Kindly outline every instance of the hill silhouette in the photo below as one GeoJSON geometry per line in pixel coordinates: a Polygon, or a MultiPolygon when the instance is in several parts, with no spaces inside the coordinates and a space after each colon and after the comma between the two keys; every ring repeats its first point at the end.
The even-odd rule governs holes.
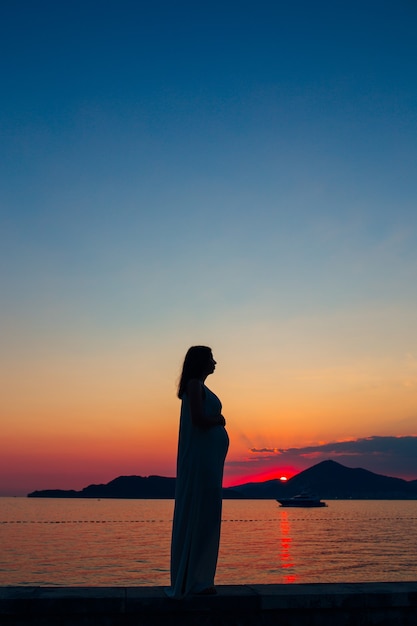
{"type": "Polygon", "coordinates": [[[80,491],[55,489],[50,490],[35,491],[27,495],[30,497],[74,498],[109,498],[142,499],[170,499],[174,498],[175,490],[175,478],[155,476],[144,477],[138,476],[120,476],[105,484],[92,484],[84,488],[80,491]]]}
{"type": "Polygon", "coordinates": [[[327,460],[319,463],[293,477],[284,483],[277,479],[266,481],[262,483],[249,483],[233,487],[242,497],[252,499],[263,498],[291,497],[304,490],[313,492],[322,498],[335,499],[411,499],[417,498],[417,481],[406,481],[402,479],[380,475],[361,468],[349,468],[332,460],[327,460]]]}
{"type": "MultiPolygon", "coordinates": [[[[332,460],[325,460],[292,477],[285,484],[278,479],[254,483],[247,483],[230,488],[223,489],[223,498],[228,499],[270,499],[293,496],[305,489],[317,494],[320,498],[335,499],[417,499],[417,480],[411,481],[380,475],[361,468],[348,468],[332,460]]],[[[31,492],[27,497],[72,498],[107,498],[142,499],[173,499],[175,492],[175,478],[156,476],[143,477],[139,476],[121,476],[105,484],[91,484],[80,491],[70,490],[44,490],[31,492]]]]}

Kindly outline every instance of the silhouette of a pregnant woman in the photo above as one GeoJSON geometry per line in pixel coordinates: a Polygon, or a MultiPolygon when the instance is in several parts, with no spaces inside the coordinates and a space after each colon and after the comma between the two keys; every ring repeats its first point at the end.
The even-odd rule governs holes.
{"type": "Polygon", "coordinates": [[[229,443],[220,400],[205,384],[206,377],[214,372],[216,364],[211,349],[205,346],[192,346],[186,354],[178,390],[178,396],[181,400],[181,407],[178,449],[176,488],[171,550],[171,588],[166,591],[171,598],[181,598],[190,594],[215,594],[214,580],[219,549],[222,503],[222,483],[224,463],[229,443]]]}

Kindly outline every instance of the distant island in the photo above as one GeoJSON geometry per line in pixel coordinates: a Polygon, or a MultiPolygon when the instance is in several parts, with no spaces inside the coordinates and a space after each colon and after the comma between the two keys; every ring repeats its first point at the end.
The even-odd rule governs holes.
{"type": "MultiPolygon", "coordinates": [[[[259,482],[247,483],[223,490],[223,499],[272,499],[284,497],[291,497],[304,490],[312,491],[321,498],[332,499],[417,499],[417,480],[409,481],[377,474],[361,468],[348,468],[332,460],[325,460],[299,473],[284,483],[278,479],[259,482]]],[[[156,476],[143,477],[139,476],[121,476],[105,484],[92,484],[79,491],[57,489],[33,491],[26,497],[49,498],[91,498],[136,499],[173,499],[175,491],[175,478],[156,476]]]]}

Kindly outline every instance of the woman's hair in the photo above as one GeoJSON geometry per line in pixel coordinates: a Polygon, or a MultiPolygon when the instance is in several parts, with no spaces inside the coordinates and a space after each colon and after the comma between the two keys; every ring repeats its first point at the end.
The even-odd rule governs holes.
{"type": "Polygon", "coordinates": [[[191,379],[200,378],[204,373],[208,363],[212,357],[212,349],[206,346],[191,346],[187,352],[184,360],[182,372],[178,388],[178,397],[182,398],[188,383],[191,379]]]}

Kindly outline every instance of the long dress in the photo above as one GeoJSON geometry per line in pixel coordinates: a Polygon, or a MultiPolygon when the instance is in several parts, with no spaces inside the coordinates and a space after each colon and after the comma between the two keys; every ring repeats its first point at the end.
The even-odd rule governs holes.
{"type": "MultiPolygon", "coordinates": [[[[197,593],[213,586],[219,549],[222,501],[222,483],[224,463],[229,443],[229,439],[225,428],[220,425],[207,428],[200,428],[192,423],[188,399],[185,393],[182,400],[178,447],[176,488],[171,550],[171,587],[167,592],[170,597],[181,598],[191,593],[197,593]]],[[[204,395],[203,406],[205,416],[215,416],[221,413],[222,406],[218,397],[203,384],[204,395]]]]}

